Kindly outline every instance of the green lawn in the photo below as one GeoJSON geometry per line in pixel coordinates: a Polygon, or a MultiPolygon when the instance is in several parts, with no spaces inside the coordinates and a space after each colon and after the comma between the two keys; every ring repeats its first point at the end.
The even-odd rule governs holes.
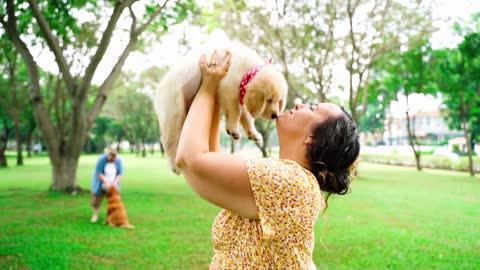
{"type": "MultiPolygon", "coordinates": [[[[181,177],[175,176],[166,169],[166,161],[160,157],[142,158],[127,154],[123,157],[127,173],[123,179],[122,196],[135,230],[118,229],[90,223],[89,194],[79,194],[75,196],[58,193],[47,192],[51,172],[47,157],[38,157],[25,160],[26,166],[0,169],[0,269],[207,269],[212,253],[210,234],[211,225],[219,209],[204,202],[193,193],[181,177]]],[[[473,178],[464,173],[430,170],[417,172],[412,168],[362,164],[359,177],[352,186],[352,194],[331,198],[327,216],[329,227],[324,234],[325,220],[321,215],[317,223],[314,261],[319,269],[480,269],[480,177],[473,178]]],[[[89,188],[96,156],[83,156],[80,161],[78,173],[79,184],[85,188],[89,188]]]]}

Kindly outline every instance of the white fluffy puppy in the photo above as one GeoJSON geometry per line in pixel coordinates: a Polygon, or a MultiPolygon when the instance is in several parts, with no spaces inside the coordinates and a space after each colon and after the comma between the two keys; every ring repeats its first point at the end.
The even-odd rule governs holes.
{"type": "Polygon", "coordinates": [[[154,104],[160,125],[161,141],[166,151],[171,168],[175,173],[179,173],[175,166],[175,159],[180,133],[189,108],[199,88],[201,81],[201,74],[199,66],[199,61],[201,54],[205,54],[208,62],[215,50],[218,64],[222,63],[228,50],[231,54],[231,64],[227,74],[219,84],[218,95],[220,107],[226,118],[226,132],[235,139],[240,139],[239,124],[240,123],[246,135],[251,139],[261,144],[262,136],[254,127],[254,118],[260,116],[266,119],[275,119],[285,107],[288,88],[284,76],[270,64],[266,63],[257,53],[238,42],[230,42],[225,46],[214,48],[206,48],[198,52],[192,52],[179,62],[175,64],[163,78],[156,90],[154,104]]]}

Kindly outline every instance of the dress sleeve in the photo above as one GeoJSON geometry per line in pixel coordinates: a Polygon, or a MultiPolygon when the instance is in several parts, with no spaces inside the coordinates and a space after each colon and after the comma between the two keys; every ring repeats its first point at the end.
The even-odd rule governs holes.
{"type": "Polygon", "coordinates": [[[295,238],[297,234],[305,231],[305,228],[310,227],[314,224],[319,210],[316,206],[318,205],[319,191],[315,193],[315,186],[308,180],[308,176],[298,165],[286,164],[274,159],[258,159],[246,161],[247,170],[251,184],[252,191],[256,202],[262,230],[262,238],[266,240],[277,241],[284,241],[288,238],[295,238]]]}

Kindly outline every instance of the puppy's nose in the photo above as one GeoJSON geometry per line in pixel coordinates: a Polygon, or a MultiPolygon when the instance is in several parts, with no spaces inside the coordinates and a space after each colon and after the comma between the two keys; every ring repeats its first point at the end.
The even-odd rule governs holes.
{"type": "Polygon", "coordinates": [[[279,116],[275,113],[272,113],[271,116],[272,119],[275,119],[279,116]]]}

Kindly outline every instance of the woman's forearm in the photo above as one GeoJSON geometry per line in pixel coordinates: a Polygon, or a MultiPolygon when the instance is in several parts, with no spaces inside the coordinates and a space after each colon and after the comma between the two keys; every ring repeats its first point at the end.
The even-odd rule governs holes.
{"type": "Polygon", "coordinates": [[[101,181],[102,182],[105,184],[108,184],[108,182],[106,178],[103,174],[99,174],[99,178],[101,181]]]}
{"type": "Polygon", "coordinates": [[[188,166],[190,159],[195,158],[197,154],[210,152],[210,144],[215,142],[210,138],[210,134],[212,126],[212,120],[214,116],[215,104],[215,91],[212,91],[213,88],[217,88],[219,84],[204,82],[201,86],[190,108],[183,126],[180,137],[177,152],[176,161],[177,165],[181,170],[188,166]]]}
{"type": "Polygon", "coordinates": [[[213,112],[211,125],[210,132],[209,148],[210,152],[216,152],[220,151],[220,106],[218,102],[215,102],[215,107],[213,112]]]}

